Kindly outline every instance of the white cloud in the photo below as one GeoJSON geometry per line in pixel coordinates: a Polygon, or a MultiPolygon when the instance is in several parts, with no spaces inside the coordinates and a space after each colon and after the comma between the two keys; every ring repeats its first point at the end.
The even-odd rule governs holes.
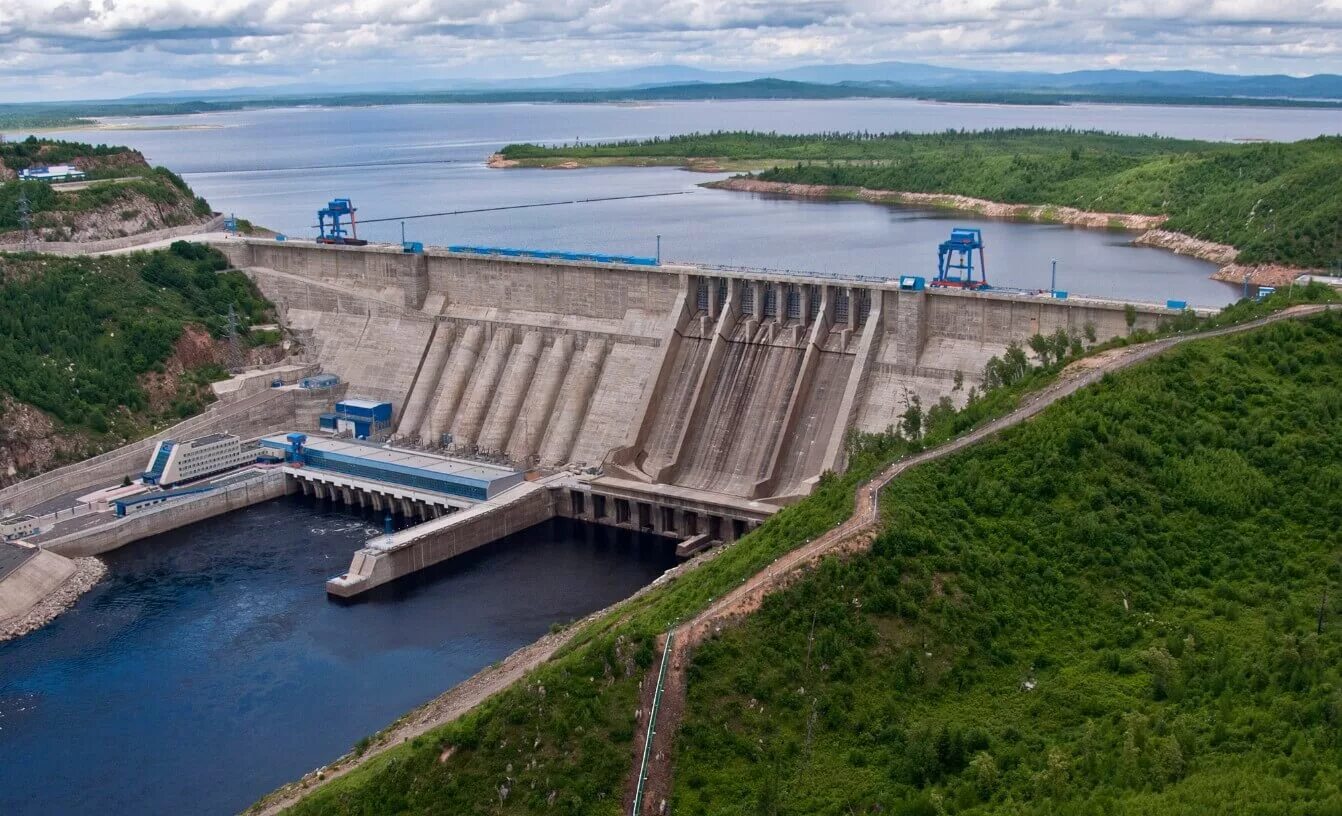
{"type": "Polygon", "coordinates": [[[282,83],[311,77],[315,71],[332,85],[408,79],[531,75],[675,61],[702,67],[763,68],[812,63],[897,59],[963,66],[1057,70],[1085,67],[1190,68],[1243,72],[1342,73],[1342,0],[773,0],[241,0],[0,0],[0,101],[53,97],[102,97],[151,90],[282,83]]]}

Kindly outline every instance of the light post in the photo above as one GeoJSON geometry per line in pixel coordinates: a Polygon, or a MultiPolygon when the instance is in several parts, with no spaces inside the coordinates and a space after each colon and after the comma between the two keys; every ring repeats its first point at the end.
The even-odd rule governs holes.
{"type": "Polygon", "coordinates": [[[661,235],[657,233],[656,240],[656,260],[659,266],[660,264],[660,257],[661,253],[660,251],[661,235]]]}
{"type": "Polygon", "coordinates": [[[1051,278],[1050,295],[1056,297],[1056,282],[1057,258],[1051,260],[1051,278]]]}

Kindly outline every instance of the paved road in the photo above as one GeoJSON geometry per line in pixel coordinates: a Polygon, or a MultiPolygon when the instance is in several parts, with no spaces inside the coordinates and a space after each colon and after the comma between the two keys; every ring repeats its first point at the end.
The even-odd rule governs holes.
{"type": "Polygon", "coordinates": [[[15,569],[37,553],[37,549],[18,546],[7,542],[0,542],[0,581],[6,577],[15,569]]]}

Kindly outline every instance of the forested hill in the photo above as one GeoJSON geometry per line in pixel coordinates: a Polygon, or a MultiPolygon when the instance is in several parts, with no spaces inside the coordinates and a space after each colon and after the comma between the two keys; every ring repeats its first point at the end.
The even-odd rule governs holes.
{"type": "Polygon", "coordinates": [[[270,321],[270,305],[241,272],[222,272],[228,262],[217,250],[180,241],[169,250],[118,256],[88,257],[0,254],[0,415],[0,485],[107,447],[113,447],[201,410],[212,397],[207,384],[226,375],[221,339],[230,305],[241,318],[242,336],[252,355],[272,354],[274,337],[246,331],[251,324],[270,321]]]}
{"type": "Polygon", "coordinates": [[[1342,515],[1342,316],[1281,323],[1244,336],[1194,343],[1070,398],[1034,421],[947,460],[915,469],[893,483],[882,503],[885,528],[866,556],[832,561],[701,650],[690,669],[689,702],[675,756],[674,813],[755,814],[873,813],[1056,814],[1328,813],[1342,808],[1342,565],[1335,521],[1342,515]]]}
{"type": "Polygon", "coordinates": [[[0,142],[0,247],[18,245],[24,241],[20,199],[26,198],[31,218],[29,237],[37,241],[80,242],[114,239],[159,229],[204,223],[212,215],[207,201],[194,195],[182,179],[163,167],[150,167],[139,152],[123,147],[29,138],[21,141],[0,142]],[[70,164],[83,170],[91,183],[71,187],[38,181],[18,181],[18,172],[37,165],[70,164]]]}
{"type": "Polygon", "coordinates": [[[1342,157],[1342,137],[1325,137],[1288,144],[1272,143],[1240,145],[1074,131],[1027,129],[927,134],[834,133],[799,136],[742,132],[698,134],[634,142],[568,146],[508,145],[502,157],[524,163],[567,159],[598,162],[711,159],[767,168],[755,175],[765,181],[922,193],[949,193],[1009,203],[1067,206],[1084,210],[1170,216],[1166,227],[1198,238],[1237,247],[1241,264],[1273,263],[1327,269],[1342,263],[1342,157]]]}

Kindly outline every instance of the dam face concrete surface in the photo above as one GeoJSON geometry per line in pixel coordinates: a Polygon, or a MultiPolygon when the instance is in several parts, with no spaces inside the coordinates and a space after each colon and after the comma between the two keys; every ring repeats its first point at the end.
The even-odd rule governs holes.
{"type": "Polygon", "coordinates": [[[504,458],[517,467],[600,467],[607,477],[663,495],[671,487],[715,501],[753,502],[763,514],[809,493],[822,471],[843,467],[843,437],[850,428],[879,433],[895,423],[914,398],[927,408],[944,397],[961,404],[991,358],[1009,344],[1062,329],[1077,337],[1092,333],[1101,341],[1156,324],[1174,310],[1137,303],[1129,326],[1124,303],[997,291],[901,290],[895,280],[853,279],[685,265],[642,265],[430,251],[404,254],[398,247],[337,247],[246,239],[220,244],[236,266],[245,268],[314,352],[321,367],[348,380],[351,390],[396,404],[396,439],[453,453],[504,458]]]}

